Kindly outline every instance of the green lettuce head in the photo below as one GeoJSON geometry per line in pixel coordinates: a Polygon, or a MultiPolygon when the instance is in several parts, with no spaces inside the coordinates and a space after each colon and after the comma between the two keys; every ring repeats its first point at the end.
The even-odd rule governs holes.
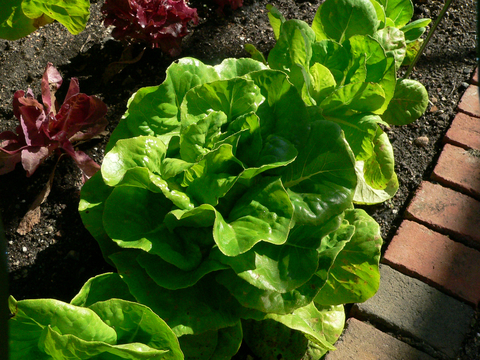
{"type": "MultiPolygon", "coordinates": [[[[184,58],[168,67],[166,81],[159,86],[140,89],[129,102],[129,108],[111,138],[101,170],[83,186],[80,210],[84,223],[98,241],[107,260],[114,264],[133,297],[163,318],[179,338],[186,357],[206,359],[229,358],[237,352],[245,330],[253,331],[251,324],[242,327],[242,321],[273,321],[289,334],[306,339],[295,351],[323,354],[330,349],[342,331],[344,319],[342,303],[362,301],[374,294],[378,286],[378,265],[381,241],[378,225],[363,211],[353,210],[352,201],[357,181],[354,155],[340,126],[308,111],[307,106],[284,72],[273,70],[252,59],[228,59],[216,66],[208,66],[195,59],[184,58]]],[[[255,348],[255,337],[244,333],[251,347],[255,348]]]]}

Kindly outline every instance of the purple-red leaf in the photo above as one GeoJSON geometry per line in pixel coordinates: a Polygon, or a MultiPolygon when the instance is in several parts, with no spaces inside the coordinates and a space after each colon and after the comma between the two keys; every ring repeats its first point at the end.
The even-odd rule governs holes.
{"type": "Polygon", "coordinates": [[[15,152],[11,153],[1,148],[0,149],[0,175],[1,175],[5,174],[14,170],[17,163],[21,162],[21,153],[19,152],[15,152]]]}
{"type": "Polygon", "coordinates": [[[44,111],[39,108],[35,106],[21,106],[19,109],[21,117],[19,118],[21,126],[25,139],[26,145],[31,146],[44,146],[46,141],[47,140],[42,128],[46,120],[46,116],[44,111]]]}
{"type": "MultiPolygon", "coordinates": [[[[90,130],[103,118],[107,111],[106,105],[100,100],[94,97],[80,93],[72,96],[62,105],[54,119],[48,123],[48,127],[47,132],[51,139],[63,142],[64,141],[69,139],[77,133],[90,130]]],[[[91,134],[92,136],[97,134],[91,134]]]]}
{"type": "Polygon", "coordinates": [[[21,150],[21,159],[22,165],[26,172],[27,172],[27,176],[31,176],[38,167],[54,150],[52,145],[51,147],[31,146],[26,147],[21,150]]]}
{"type": "Polygon", "coordinates": [[[71,97],[75,95],[80,93],[79,83],[77,78],[71,78],[69,88],[65,97],[64,102],[68,100],[71,97]]]}
{"type": "Polygon", "coordinates": [[[51,112],[56,113],[55,102],[55,94],[61,85],[63,81],[61,75],[53,65],[52,63],[48,63],[41,82],[42,100],[46,108],[45,110],[47,114],[51,112]],[[53,104],[53,109],[51,108],[53,104]]]}
{"type": "Polygon", "coordinates": [[[102,10],[106,17],[103,24],[107,27],[113,24],[114,28],[111,34],[114,38],[131,42],[143,42],[148,44],[152,47],[160,48],[165,52],[173,56],[179,55],[181,42],[182,38],[189,33],[187,26],[191,20],[194,24],[198,24],[198,17],[196,9],[189,8],[184,0],[106,0],[102,10]]]}
{"type": "Polygon", "coordinates": [[[64,143],[63,149],[64,149],[66,153],[70,155],[81,170],[83,175],[83,180],[84,182],[91,177],[100,169],[100,165],[99,165],[86,154],[81,151],[75,151],[71,143],[67,142],[68,143],[64,143]]]}

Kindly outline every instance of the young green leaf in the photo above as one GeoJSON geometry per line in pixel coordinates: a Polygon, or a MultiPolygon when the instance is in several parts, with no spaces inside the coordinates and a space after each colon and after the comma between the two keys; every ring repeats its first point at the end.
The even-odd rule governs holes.
{"type": "MultiPolygon", "coordinates": [[[[264,147],[262,149],[254,166],[246,169],[241,175],[241,179],[246,179],[250,180],[256,176],[266,171],[283,167],[294,161],[298,153],[295,147],[291,143],[279,136],[274,135],[270,135],[265,141],[264,147]]],[[[279,168],[278,171],[282,171],[279,168]]],[[[269,172],[273,174],[275,172],[269,172]]]]}
{"type": "Polygon", "coordinates": [[[284,72],[273,70],[251,72],[248,76],[259,88],[265,100],[258,108],[257,114],[261,122],[260,132],[264,140],[273,133],[287,140],[296,147],[300,146],[303,142],[303,138],[309,130],[309,123],[306,106],[299,93],[291,83],[284,72]]]}
{"type": "Polygon", "coordinates": [[[180,360],[184,358],[175,335],[165,323],[147,307],[134,302],[117,299],[94,303],[89,308],[76,306],[51,299],[41,299],[17,301],[10,296],[9,305],[15,315],[10,321],[10,358],[15,360],[28,358],[43,359],[63,359],[118,358],[136,360],[146,359],[169,360],[180,360]]]}
{"type": "MultiPolygon", "coordinates": [[[[140,136],[135,138],[119,140],[112,149],[105,157],[102,166],[102,175],[106,184],[110,186],[118,186],[122,185],[133,186],[143,188],[156,193],[161,193],[174,204],[180,208],[185,209],[190,209],[194,207],[192,200],[188,195],[184,193],[178,184],[172,180],[164,180],[161,176],[162,172],[165,168],[163,161],[165,156],[166,148],[162,141],[155,137],[144,136],[140,136]]],[[[187,170],[191,165],[177,162],[168,164],[169,172],[182,172],[187,170]]],[[[171,177],[171,174],[165,178],[171,177]]]]}
{"type": "Polygon", "coordinates": [[[77,306],[88,307],[96,302],[108,300],[112,298],[116,298],[131,301],[135,301],[135,298],[130,293],[126,284],[117,273],[105,273],[89,279],[82,287],[78,294],[71,300],[70,304],[77,306]]]}
{"type": "Polygon", "coordinates": [[[374,7],[377,15],[377,19],[378,19],[380,23],[378,29],[379,30],[385,28],[386,20],[386,16],[384,8],[377,0],[370,0],[370,1],[374,7]]]}
{"type": "Polygon", "coordinates": [[[418,119],[425,111],[428,105],[428,94],[424,86],[417,81],[409,79],[400,79],[397,83],[394,95],[382,117],[385,122],[392,125],[406,125],[418,119]]]}
{"type": "Polygon", "coordinates": [[[317,104],[319,104],[327,97],[332,93],[335,88],[337,84],[333,75],[328,68],[323,65],[319,63],[315,63],[310,69],[309,73],[311,77],[311,80],[309,92],[310,94],[317,104]]]}
{"type": "Polygon", "coordinates": [[[62,0],[23,0],[22,5],[22,9],[26,16],[32,19],[37,19],[43,16],[56,20],[66,27],[68,31],[74,35],[78,34],[84,30],[90,16],[90,2],[87,0],[76,0],[72,1],[62,0]]]}
{"type": "Polygon", "coordinates": [[[252,58],[253,59],[267,65],[267,62],[262,52],[261,52],[252,44],[248,44],[248,43],[244,45],[244,47],[245,51],[249,53],[252,58]]]}
{"type": "Polygon", "coordinates": [[[112,134],[111,139],[107,145],[106,151],[109,151],[118,140],[143,135],[155,136],[160,138],[164,143],[168,145],[173,136],[178,136],[180,127],[179,108],[187,91],[198,85],[202,84],[209,81],[217,80],[219,76],[213,67],[206,65],[195,59],[191,58],[184,58],[173,64],[167,69],[167,76],[165,82],[158,86],[146,87],[141,89],[131,97],[128,103],[128,109],[124,116],[122,121],[112,134]]]}
{"type": "Polygon", "coordinates": [[[131,186],[121,186],[114,189],[105,204],[103,218],[105,230],[109,237],[113,239],[119,246],[129,248],[137,248],[148,252],[152,251],[153,243],[162,236],[158,228],[162,223],[165,216],[172,207],[171,203],[162,194],[154,193],[142,188],[131,186]]]}
{"type": "Polygon", "coordinates": [[[406,51],[406,46],[405,39],[404,35],[402,31],[394,27],[390,27],[377,31],[373,37],[378,41],[385,51],[386,56],[393,55],[395,62],[395,71],[398,71],[405,57],[406,51]]]}
{"type": "Polygon", "coordinates": [[[235,184],[239,176],[243,169],[240,161],[233,156],[233,147],[228,144],[222,144],[216,149],[210,152],[199,162],[186,171],[184,181],[182,185],[187,187],[186,194],[199,204],[209,204],[214,206],[218,204],[219,199],[225,196],[235,184]]]}
{"type": "Polygon", "coordinates": [[[181,128],[180,143],[180,155],[182,159],[188,162],[194,163],[202,159],[206,154],[210,152],[215,144],[215,140],[219,138],[222,133],[221,126],[227,123],[227,115],[222,111],[211,111],[206,117],[188,125],[186,124],[181,128]]]}
{"type": "Polygon", "coordinates": [[[356,165],[356,171],[358,176],[358,180],[357,185],[355,192],[354,199],[353,198],[355,204],[366,205],[372,205],[381,203],[390,199],[395,195],[399,187],[398,179],[396,174],[394,173],[390,180],[387,184],[385,188],[381,189],[376,189],[367,184],[366,180],[364,176],[364,161],[358,161],[356,165]]]}
{"type": "MultiPolygon", "coordinates": [[[[161,354],[158,358],[168,360],[183,359],[183,355],[180,349],[177,338],[172,331],[162,319],[146,306],[133,302],[126,301],[118,299],[112,299],[102,302],[96,302],[88,308],[93,310],[105,323],[114,328],[117,334],[117,344],[121,345],[125,344],[127,348],[130,343],[143,344],[161,354]]],[[[132,349],[141,354],[143,351],[137,349],[131,344],[132,349]]]]}
{"type": "Polygon", "coordinates": [[[330,350],[335,350],[333,345],[342,333],[345,321],[345,313],[342,305],[330,306],[317,306],[313,303],[304,307],[297,309],[291,314],[283,315],[271,314],[266,317],[272,319],[280,323],[285,325],[290,329],[302,332],[312,342],[323,349],[323,354],[330,350]]]}
{"type": "Polygon", "coordinates": [[[321,23],[326,34],[332,39],[341,44],[346,40],[355,35],[373,35],[377,29],[379,25],[376,11],[370,0],[327,0],[322,6],[320,12],[321,23]]]}
{"type": "Polygon", "coordinates": [[[378,126],[373,143],[374,146],[369,157],[364,159],[365,165],[364,163],[365,170],[363,175],[367,184],[373,188],[381,190],[385,189],[395,175],[394,166],[393,148],[389,141],[388,137],[382,130],[378,126]]]}
{"type": "Polygon", "coordinates": [[[32,299],[17,301],[11,296],[9,302],[10,309],[15,315],[11,323],[12,333],[23,336],[20,329],[24,326],[31,326],[35,323],[38,328],[38,336],[42,330],[48,326],[65,335],[70,334],[87,341],[100,341],[109,344],[115,344],[117,341],[117,335],[114,329],[103,322],[99,316],[94,312],[86,308],[74,306],[54,299],[32,299]]]}
{"type": "Polygon", "coordinates": [[[336,88],[334,92],[321,103],[320,107],[323,111],[322,115],[328,119],[329,117],[336,118],[340,118],[346,115],[352,114],[352,109],[356,112],[370,112],[375,113],[375,111],[382,107],[385,100],[385,93],[379,84],[362,82],[360,83],[353,83],[345,85],[346,86],[336,88]]]}
{"type": "Polygon", "coordinates": [[[357,161],[356,168],[358,180],[353,202],[361,204],[374,204],[385,201],[393,197],[398,189],[399,185],[397,177],[394,171],[394,160],[393,149],[386,134],[377,126],[374,138],[371,141],[372,148],[364,152],[363,156],[357,161]]]}
{"type": "Polygon", "coordinates": [[[241,78],[234,78],[229,80],[220,80],[200,85],[187,92],[181,106],[181,117],[182,126],[187,126],[204,118],[212,111],[221,111],[226,114],[228,120],[232,121],[241,115],[251,112],[255,112],[264,100],[257,86],[251,81],[241,78]]]}
{"type": "Polygon", "coordinates": [[[312,53],[311,44],[315,42],[315,34],[311,28],[304,22],[296,20],[289,20],[282,24],[280,32],[280,36],[275,46],[270,52],[268,56],[268,60],[269,66],[273,69],[281,70],[287,72],[290,80],[297,89],[302,89],[304,82],[304,78],[300,68],[302,67],[308,70],[312,53]]]}
{"type": "Polygon", "coordinates": [[[394,95],[397,82],[396,70],[397,64],[393,54],[391,53],[387,53],[387,63],[386,70],[382,79],[378,83],[382,88],[384,92],[385,96],[385,100],[382,106],[378,109],[373,112],[380,115],[383,114],[388,107],[389,104],[394,95]]]}
{"type": "Polygon", "coordinates": [[[312,30],[314,31],[316,38],[316,42],[320,42],[324,40],[328,40],[329,38],[325,32],[325,31],[322,24],[321,15],[321,10],[322,4],[320,4],[315,14],[314,18],[312,22],[312,30]]]}
{"type": "Polygon", "coordinates": [[[315,248],[302,247],[302,243],[294,244],[287,243],[281,246],[261,242],[245,253],[235,257],[220,256],[220,261],[230,266],[237,274],[240,277],[259,289],[275,291],[283,293],[291,291],[306,283],[317,269],[318,263],[318,254],[315,248]]]}
{"type": "Polygon", "coordinates": [[[308,194],[309,201],[312,207],[316,208],[317,221],[321,224],[342,213],[346,208],[350,207],[353,191],[356,185],[356,177],[354,169],[355,160],[352,152],[345,140],[344,135],[340,127],[332,122],[324,121],[317,121],[312,124],[312,128],[304,146],[300,151],[297,160],[285,169],[282,179],[285,187],[298,194],[308,194]],[[323,139],[320,143],[318,139],[323,139]]]}
{"type": "Polygon", "coordinates": [[[432,19],[418,19],[414,21],[409,23],[400,29],[403,33],[404,31],[405,41],[408,43],[415,41],[420,38],[421,34],[422,36],[426,29],[426,26],[430,25],[431,20],[432,19]]]}
{"type": "Polygon", "coordinates": [[[343,46],[336,42],[331,40],[323,40],[312,45],[312,58],[310,64],[312,66],[317,63],[321,64],[328,68],[334,77],[336,82],[340,84],[344,81],[345,74],[351,59],[351,55],[343,46]]]}
{"type": "Polygon", "coordinates": [[[165,158],[166,146],[158,138],[152,137],[139,137],[134,140],[123,140],[118,142],[112,151],[107,154],[102,167],[102,175],[104,180],[107,185],[112,186],[123,184],[134,185],[131,183],[124,183],[128,180],[125,177],[129,170],[137,168],[145,168],[154,174],[161,174],[161,161],[165,158]]]}
{"type": "Polygon", "coordinates": [[[336,258],[329,275],[328,280],[315,299],[315,304],[326,305],[337,305],[347,303],[363,302],[375,294],[379,285],[380,276],[378,267],[382,242],[379,225],[363,210],[357,209],[346,211],[345,219],[356,228],[353,236],[336,258]]]}
{"type": "Polygon", "coordinates": [[[286,20],[283,16],[278,10],[277,8],[270,4],[267,4],[268,16],[270,23],[274,32],[275,38],[277,40],[279,39],[281,30],[281,27],[286,20]]]}
{"type": "Polygon", "coordinates": [[[226,219],[218,212],[213,229],[213,234],[216,244],[223,253],[228,256],[237,256],[249,250],[259,241],[264,241],[279,245],[283,244],[287,239],[293,215],[293,207],[290,202],[289,197],[280,180],[273,178],[266,178],[247,191],[237,202],[226,219]]]}
{"type": "Polygon", "coordinates": [[[23,0],[4,0],[2,3],[2,10],[0,13],[0,38],[8,40],[16,40],[25,37],[36,30],[41,26],[53,22],[54,20],[42,14],[39,18],[30,18],[23,12],[22,5],[23,0]]]}
{"type": "MultiPolygon", "coordinates": [[[[48,326],[43,333],[41,338],[39,347],[50,357],[47,358],[56,360],[67,359],[88,359],[94,357],[108,357],[112,356],[130,360],[165,359],[169,351],[155,349],[140,343],[136,343],[121,345],[113,345],[101,342],[86,341],[71,335],[65,335],[55,331],[52,327],[48,326]]],[[[170,357],[170,359],[183,359],[182,355],[175,357],[170,357]]]]}
{"type": "Polygon", "coordinates": [[[287,314],[292,312],[296,309],[307,305],[311,302],[325,282],[317,276],[313,276],[309,281],[295,290],[284,293],[280,293],[276,291],[260,289],[236,275],[234,271],[229,271],[225,270],[218,273],[216,277],[216,281],[225,287],[236,300],[244,307],[256,312],[253,313],[249,312],[241,318],[263,318],[265,314],[259,317],[258,312],[266,313],[287,314]]]}
{"type": "Polygon", "coordinates": [[[213,67],[218,74],[220,79],[229,80],[238,77],[242,77],[252,72],[267,69],[266,64],[257,59],[239,58],[241,59],[231,58],[227,58],[217,65],[213,67]]]}
{"type": "Polygon", "coordinates": [[[354,59],[358,58],[365,54],[365,65],[366,75],[363,81],[377,83],[383,78],[387,65],[387,60],[384,49],[379,42],[370,36],[354,35],[347,40],[344,44],[345,48],[351,53],[351,57],[354,59]]]}
{"type": "Polygon", "coordinates": [[[392,20],[395,25],[395,27],[400,28],[404,26],[409,22],[413,15],[414,8],[411,0],[377,0],[384,8],[387,17],[392,20]]]}

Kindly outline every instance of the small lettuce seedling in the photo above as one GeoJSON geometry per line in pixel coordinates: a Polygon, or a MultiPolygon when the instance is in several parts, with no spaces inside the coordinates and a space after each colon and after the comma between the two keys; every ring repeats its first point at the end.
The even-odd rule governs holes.
{"type": "Polygon", "coordinates": [[[114,38],[132,43],[136,42],[145,43],[153,48],[160,48],[166,53],[172,56],[177,56],[180,52],[181,39],[188,34],[188,30],[187,26],[189,22],[198,23],[198,17],[196,9],[189,8],[184,0],[168,0],[160,1],[138,0],[106,0],[102,8],[102,12],[106,15],[104,22],[105,27],[114,26],[112,33],[114,38]]]}
{"type": "Polygon", "coordinates": [[[70,33],[76,35],[83,31],[90,16],[90,2],[87,0],[2,0],[2,5],[0,13],[0,38],[11,40],[16,40],[26,36],[44,25],[57,21],[64,25],[70,33]]]}
{"type": "Polygon", "coordinates": [[[9,131],[0,133],[0,175],[13,171],[17,163],[21,163],[28,176],[32,175],[41,163],[56,151],[61,150],[71,156],[83,173],[84,179],[88,179],[96,173],[100,166],[85,153],[74,149],[73,142],[89,140],[102,133],[108,123],[104,117],[107,112],[107,107],[99,98],[80,93],[79,84],[77,78],[72,78],[63,104],[59,107],[55,94],[63,82],[61,75],[52,64],[48,63],[41,82],[42,99],[43,104],[36,100],[31,89],[18,91],[14,94],[13,107],[14,114],[20,123],[15,132],[9,131]]]}

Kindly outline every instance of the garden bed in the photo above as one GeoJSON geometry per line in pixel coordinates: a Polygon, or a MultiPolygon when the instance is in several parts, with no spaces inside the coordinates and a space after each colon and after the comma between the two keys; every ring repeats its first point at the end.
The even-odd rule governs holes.
{"type": "MultiPolygon", "coordinates": [[[[20,165],[15,171],[0,177],[0,208],[7,236],[10,277],[10,293],[18,300],[29,298],[53,298],[69,302],[89,277],[113,270],[104,260],[97,244],[83,225],[77,210],[81,185],[81,174],[71,159],[64,157],[59,162],[50,194],[41,207],[41,221],[27,235],[20,235],[16,231],[22,218],[35,198],[46,184],[55,164],[53,159],[47,161],[28,179],[20,165]]],[[[108,30],[103,27],[100,9],[103,1],[91,1],[91,19],[85,31],[75,37],[58,23],[48,25],[24,39],[10,42],[0,40],[0,131],[12,130],[18,125],[12,110],[11,101],[14,91],[31,87],[35,94],[40,94],[40,80],[47,62],[52,62],[59,70],[66,82],[73,76],[79,79],[81,91],[89,95],[98,95],[108,106],[109,132],[113,131],[125,111],[127,101],[139,88],[159,84],[164,80],[166,67],[173,61],[159,50],[147,49],[139,61],[109,73],[108,65],[119,61],[123,48],[121,44],[111,38],[108,30]]],[[[396,170],[401,187],[394,198],[383,204],[365,208],[380,225],[386,246],[400,224],[405,207],[421,181],[428,178],[441,150],[441,141],[455,114],[455,107],[466,88],[469,77],[476,65],[475,40],[475,6],[470,0],[457,0],[452,6],[415,69],[411,77],[421,82],[429,92],[430,104],[425,115],[411,125],[386,129],[395,152],[396,170]]],[[[275,40],[267,18],[266,1],[247,0],[242,8],[232,11],[226,7],[224,14],[219,14],[214,3],[193,2],[190,6],[198,8],[200,23],[184,41],[182,55],[197,58],[208,64],[217,64],[227,57],[248,57],[242,46],[249,42],[266,54],[273,47],[275,40]]],[[[271,1],[287,19],[296,18],[310,23],[320,2],[271,1]]],[[[415,16],[435,19],[443,5],[440,1],[416,1],[415,16]]],[[[101,139],[90,141],[80,147],[101,164],[108,135],[101,139]]],[[[57,97],[62,98],[68,88],[65,84],[57,97]]],[[[134,50],[134,56],[143,50],[139,45],[134,50]]],[[[465,348],[474,348],[473,339],[465,348]]]]}

